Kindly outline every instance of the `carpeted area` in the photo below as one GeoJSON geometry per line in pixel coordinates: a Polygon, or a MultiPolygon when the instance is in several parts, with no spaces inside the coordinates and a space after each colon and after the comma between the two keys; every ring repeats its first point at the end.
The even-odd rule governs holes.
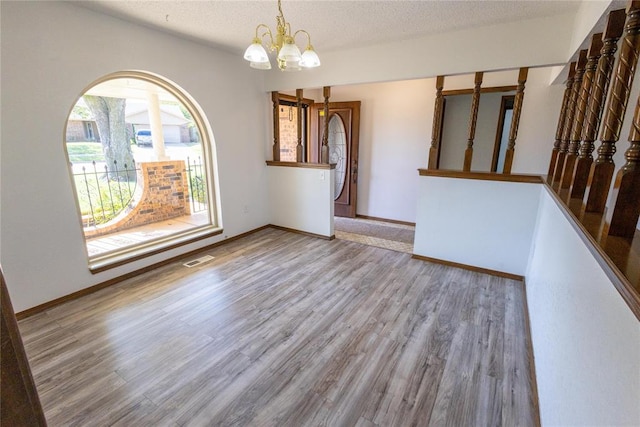
{"type": "Polygon", "coordinates": [[[415,230],[414,226],[384,222],[359,218],[351,218],[335,217],[335,235],[337,239],[346,240],[368,245],[406,253],[413,253],[413,243],[415,230]]]}

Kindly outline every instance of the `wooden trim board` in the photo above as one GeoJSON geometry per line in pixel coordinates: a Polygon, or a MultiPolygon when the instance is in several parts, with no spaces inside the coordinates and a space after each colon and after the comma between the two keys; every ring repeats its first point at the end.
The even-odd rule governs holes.
{"type": "Polygon", "coordinates": [[[384,222],[397,224],[411,226],[415,226],[416,224],[412,222],[403,221],[399,220],[389,219],[372,216],[371,216],[356,214],[356,218],[368,219],[369,220],[384,222]]]}
{"type": "Polygon", "coordinates": [[[286,227],[279,226],[271,224],[269,227],[280,230],[290,232],[307,236],[327,240],[333,240],[335,239],[335,235],[327,236],[322,235],[303,231],[290,228],[286,227]]]}
{"type": "Polygon", "coordinates": [[[411,258],[415,259],[430,262],[463,269],[467,270],[491,275],[520,281],[524,281],[524,276],[495,270],[487,269],[480,267],[473,266],[465,264],[433,258],[415,254],[413,254],[411,258]]]}
{"type": "Polygon", "coordinates": [[[92,293],[155,269],[182,259],[190,257],[202,252],[260,231],[270,227],[266,225],[212,244],[207,246],[184,253],[133,271],[97,284],[80,290],[33,307],[16,313],[16,318],[20,320],[31,316],[68,301],[73,300],[92,293]]]}
{"type": "Polygon", "coordinates": [[[621,271],[609,257],[604,250],[591,235],[575,215],[565,204],[560,197],[546,181],[544,187],[578,235],[604,272],[638,320],[640,320],[640,295],[634,291],[634,287],[621,271]]]}
{"type": "Polygon", "coordinates": [[[20,320],[31,316],[61,304],[93,293],[128,279],[177,261],[194,256],[200,253],[247,236],[268,228],[272,228],[322,239],[329,240],[334,240],[336,235],[328,236],[324,236],[269,224],[226,239],[201,248],[190,251],[150,265],[103,282],[55,299],[22,311],[16,314],[16,318],[20,320]]]}
{"type": "Polygon", "coordinates": [[[491,172],[465,172],[457,170],[431,169],[421,169],[418,170],[420,176],[430,176],[450,178],[470,179],[492,181],[514,182],[523,183],[530,183],[541,184],[545,182],[541,175],[510,174],[506,174],[491,172]]]}
{"type": "Polygon", "coordinates": [[[541,427],[541,422],[538,390],[537,381],[537,377],[535,365],[535,358],[533,348],[533,341],[531,331],[530,315],[528,305],[526,285],[526,281],[523,277],[522,281],[523,283],[523,294],[524,312],[525,328],[527,343],[527,349],[529,356],[530,365],[529,367],[531,375],[532,399],[531,403],[535,409],[534,414],[535,415],[534,424],[537,427],[541,427]]]}
{"type": "MultiPolygon", "coordinates": [[[[506,85],[508,86],[485,87],[481,88],[480,93],[489,93],[508,92],[517,91],[517,85],[506,85]]],[[[468,89],[447,90],[443,90],[442,93],[443,96],[449,96],[464,95],[473,94],[474,90],[473,88],[466,88],[468,89]]]]}
{"type": "Polygon", "coordinates": [[[275,161],[266,161],[267,166],[272,166],[293,167],[302,168],[323,169],[335,169],[336,164],[311,163],[290,162],[275,161]]]}

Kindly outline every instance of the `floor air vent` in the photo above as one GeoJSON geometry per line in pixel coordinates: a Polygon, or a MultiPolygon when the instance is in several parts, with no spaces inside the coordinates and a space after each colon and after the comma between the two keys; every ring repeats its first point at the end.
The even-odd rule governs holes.
{"type": "Polygon", "coordinates": [[[185,266],[190,268],[201,264],[205,263],[214,259],[214,257],[209,255],[205,255],[205,256],[189,261],[183,264],[185,266]]]}

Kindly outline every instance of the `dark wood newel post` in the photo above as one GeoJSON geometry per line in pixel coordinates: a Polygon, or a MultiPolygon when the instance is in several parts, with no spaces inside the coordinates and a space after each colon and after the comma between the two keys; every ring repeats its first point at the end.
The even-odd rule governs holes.
{"type": "Polygon", "coordinates": [[[510,174],[512,167],[515,148],[515,143],[517,136],[524,95],[525,84],[528,76],[528,67],[524,67],[519,69],[518,83],[514,102],[513,113],[509,136],[507,149],[505,155],[505,159],[503,173],[510,174]]]}
{"type": "Polygon", "coordinates": [[[560,182],[560,189],[568,189],[570,186],[580,145],[584,119],[586,114],[587,105],[590,93],[593,71],[596,65],[596,60],[587,61],[588,49],[580,51],[577,68],[576,75],[574,82],[574,88],[577,84],[577,96],[574,115],[574,119],[571,128],[569,143],[560,182]],[[587,65],[591,65],[591,69],[589,74],[587,74],[587,65]]]}
{"type": "Polygon", "coordinates": [[[463,167],[463,171],[468,172],[471,170],[471,166],[473,154],[473,146],[476,130],[477,120],[483,76],[483,72],[475,72],[474,88],[471,107],[469,126],[467,148],[466,147],[463,167]]]}
{"type": "Polygon", "coordinates": [[[331,89],[328,85],[323,88],[324,108],[323,112],[324,120],[323,132],[321,152],[321,163],[325,164],[329,164],[329,153],[328,140],[329,118],[329,101],[331,89]]]}
{"type": "Polygon", "coordinates": [[[585,212],[603,213],[605,209],[610,186],[615,168],[613,156],[616,151],[615,145],[619,138],[623,121],[640,52],[640,0],[634,0],[629,2],[627,9],[627,21],[625,27],[625,35],[622,41],[619,58],[613,80],[604,115],[600,137],[602,142],[598,150],[598,156],[591,168],[588,184],[588,191],[586,195],[585,212]]]}
{"type": "Polygon", "coordinates": [[[436,81],[436,94],[433,119],[431,146],[429,152],[428,169],[438,169],[438,156],[440,148],[441,132],[442,126],[441,124],[444,99],[442,94],[445,76],[437,76],[436,81]]]}
{"type": "Polygon", "coordinates": [[[24,348],[22,339],[4,277],[0,268],[1,331],[0,335],[1,349],[1,382],[0,395],[1,401],[0,424],[8,426],[21,426],[46,427],[46,421],[29,364],[24,348]]]}
{"type": "MultiPolygon", "coordinates": [[[[622,34],[626,17],[626,13],[624,9],[609,12],[608,20],[603,34],[599,59],[597,68],[595,72],[582,135],[583,144],[580,149],[580,154],[576,164],[573,182],[570,191],[570,198],[579,199],[581,203],[585,193],[593,158],[592,154],[595,148],[594,142],[597,138],[609,84],[614,66],[615,59],[614,55],[617,50],[617,42],[622,34]]],[[[594,47],[593,39],[589,55],[594,47]]]]}
{"type": "MultiPolygon", "coordinates": [[[[570,95],[567,107],[567,116],[564,124],[563,135],[557,162],[554,174],[553,184],[553,188],[559,191],[560,189],[562,175],[567,155],[569,151],[569,147],[571,136],[571,132],[575,118],[576,107],[578,100],[579,91],[581,86],[584,69],[586,62],[582,64],[578,61],[576,64],[576,71],[572,82],[570,95]]],[[[582,50],[580,54],[582,57],[582,50]]]]}
{"type": "Polygon", "coordinates": [[[272,91],[273,115],[273,161],[280,161],[280,157],[279,128],[279,93],[276,91],[272,91]]]}
{"type": "Polygon", "coordinates": [[[296,157],[296,162],[303,162],[302,132],[302,109],[303,89],[297,89],[296,92],[297,121],[297,134],[296,157]]]}
{"type": "Polygon", "coordinates": [[[553,180],[555,170],[559,152],[561,146],[564,128],[564,124],[566,120],[568,105],[570,97],[573,80],[575,73],[575,68],[576,62],[571,62],[569,69],[568,78],[566,82],[566,88],[565,88],[558,121],[555,140],[552,153],[547,177],[547,181],[550,185],[553,180]]]}

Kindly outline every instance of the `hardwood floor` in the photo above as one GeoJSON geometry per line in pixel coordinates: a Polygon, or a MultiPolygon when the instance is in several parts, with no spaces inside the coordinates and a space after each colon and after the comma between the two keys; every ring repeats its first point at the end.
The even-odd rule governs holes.
{"type": "Polygon", "coordinates": [[[49,426],[98,425],[139,426],[189,425],[322,426],[442,426],[539,425],[537,403],[532,376],[522,283],[411,259],[410,255],[339,240],[330,241],[269,229],[208,251],[216,259],[191,269],[174,263],[21,321],[20,328],[49,426]]]}

